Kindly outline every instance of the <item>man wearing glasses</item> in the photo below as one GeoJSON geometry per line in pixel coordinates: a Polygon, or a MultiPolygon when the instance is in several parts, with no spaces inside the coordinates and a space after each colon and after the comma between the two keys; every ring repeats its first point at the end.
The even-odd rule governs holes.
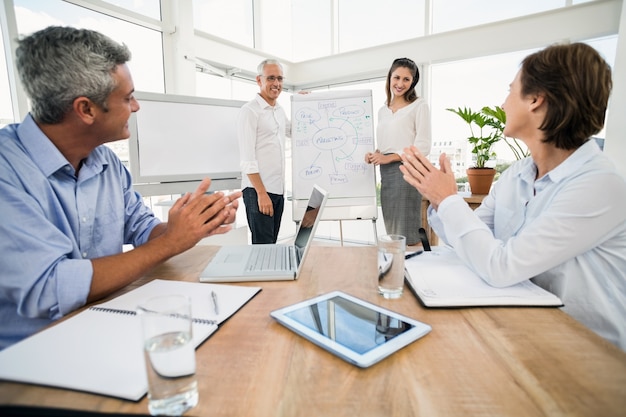
{"type": "Polygon", "coordinates": [[[285,145],[286,137],[291,135],[291,125],[284,110],[277,102],[283,86],[283,68],[279,61],[267,59],[258,64],[256,80],[261,90],[254,99],[242,106],[238,120],[238,138],[241,161],[243,197],[249,226],[251,231],[253,244],[276,243],[279,231],[284,205],[285,169],[285,145]]]}

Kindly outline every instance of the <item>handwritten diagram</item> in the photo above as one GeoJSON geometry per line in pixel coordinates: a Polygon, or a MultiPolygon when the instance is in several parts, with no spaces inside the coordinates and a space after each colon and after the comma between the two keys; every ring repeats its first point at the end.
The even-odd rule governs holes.
{"type": "Polygon", "coordinates": [[[374,149],[371,90],[325,93],[314,93],[306,95],[294,95],[292,99],[292,149],[294,189],[295,198],[305,198],[309,195],[312,185],[316,183],[328,190],[332,197],[367,197],[375,194],[374,167],[364,162],[364,154],[374,149]]]}

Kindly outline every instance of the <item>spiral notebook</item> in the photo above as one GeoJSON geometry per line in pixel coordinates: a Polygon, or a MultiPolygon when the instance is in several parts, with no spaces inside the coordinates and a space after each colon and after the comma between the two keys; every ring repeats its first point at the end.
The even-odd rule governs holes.
{"type": "Polygon", "coordinates": [[[405,261],[405,276],[408,286],[425,307],[461,307],[484,306],[510,306],[561,307],[563,303],[560,298],[528,280],[506,287],[494,287],[488,284],[462,262],[451,248],[439,246],[430,251],[425,251],[405,261]]]}
{"type": "Polygon", "coordinates": [[[262,288],[159,280],[154,280],[121,296],[104,303],[93,306],[62,322],[52,326],[0,352],[0,379],[71,389],[138,401],[145,395],[148,388],[144,361],[140,322],[135,312],[137,305],[150,297],[166,294],[183,294],[192,299],[193,333],[194,347],[198,346],[214,332],[222,322],[229,318],[259,292],[262,288]],[[215,301],[220,304],[216,310],[215,301]],[[214,291],[216,298],[211,297],[214,291]]]}

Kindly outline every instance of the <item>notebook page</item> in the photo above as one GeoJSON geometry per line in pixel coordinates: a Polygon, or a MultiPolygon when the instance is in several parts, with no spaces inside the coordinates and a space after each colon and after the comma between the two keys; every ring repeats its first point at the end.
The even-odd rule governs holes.
{"type": "Polygon", "coordinates": [[[430,252],[425,252],[406,261],[405,265],[409,276],[410,283],[426,306],[516,305],[563,305],[557,297],[528,280],[512,286],[499,288],[489,285],[463,263],[451,249],[439,247],[430,252]]]}
{"type": "MultiPolygon", "coordinates": [[[[147,381],[143,353],[140,317],[134,313],[138,304],[144,300],[153,296],[167,294],[187,294],[192,300],[193,316],[221,321],[232,315],[259,291],[260,287],[242,287],[173,281],[155,280],[110,301],[93,306],[110,310],[87,309],[75,315],[9,347],[0,352],[0,378],[15,381],[45,385],[89,392],[132,400],[139,400],[147,391],[147,381]],[[215,314],[214,305],[211,298],[212,290],[218,294],[219,314],[215,314]]],[[[217,329],[217,325],[193,323],[193,340],[196,347],[217,329]]]]}
{"type": "Polygon", "coordinates": [[[150,298],[161,295],[181,294],[191,298],[193,318],[213,320],[220,324],[238,310],[262,288],[194,282],[187,282],[163,280],[156,279],[114,299],[98,305],[98,307],[125,310],[136,311],[138,305],[150,298]],[[215,307],[211,292],[216,292],[218,307],[218,314],[215,313],[215,307]]]}

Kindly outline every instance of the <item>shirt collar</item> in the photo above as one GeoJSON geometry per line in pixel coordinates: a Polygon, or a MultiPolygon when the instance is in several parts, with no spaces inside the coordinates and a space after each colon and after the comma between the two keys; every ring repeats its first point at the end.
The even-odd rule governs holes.
{"type": "Polygon", "coordinates": [[[67,160],[45,134],[41,130],[29,113],[24,120],[18,127],[17,133],[20,140],[33,161],[47,177],[66,166],[71,166],[67,160]]]}
{"type": "Polygon", "coordinates": [[[570,177],[580,170],[584,165],[601,151],[594,139],[590,139],[577,149],[565,160],[546,175],[549,176],[552,181],[556,183],[561,181],[566,178],[570,177]]]}
{"type": "MultiPolygon", "coordinates": [[[[58,171],[67,167],[74,173],[74,169],[64,156],[41,130],[29,113],[24,120],[18,127],[17,132],[18,138],[21,142],[33,161],[40,169],[47,178],[58,171]]],[[[92,151],[84,162],[82,167],[89,167],[90,171],[97,172],[102,171],[108,164],[100,153],[92,151]]]]}
{"type": "Polygon", "coordinates": [[[263,109],[267,108],[271,108],[276,109],[281,107],[278,102],[278,101],[275,102],[277,103],[273,106],[268,103],[258,92],[255,97],[255,99],[259,106],[263,109]]]}
{"type": "MultiPolygon", "coordinates": [[[[557,183],[565,179],[570,177],[580,170],[586,163],[597,155],[601,151],[594,139],[590,139],[576,150],[565,160],[537,182],[546,183],[557,183]]],[[[537,168],[531,156],[529,162],[520,172],[520,176],[526,181],[531,184],[535,182],[537,168]]]]}

